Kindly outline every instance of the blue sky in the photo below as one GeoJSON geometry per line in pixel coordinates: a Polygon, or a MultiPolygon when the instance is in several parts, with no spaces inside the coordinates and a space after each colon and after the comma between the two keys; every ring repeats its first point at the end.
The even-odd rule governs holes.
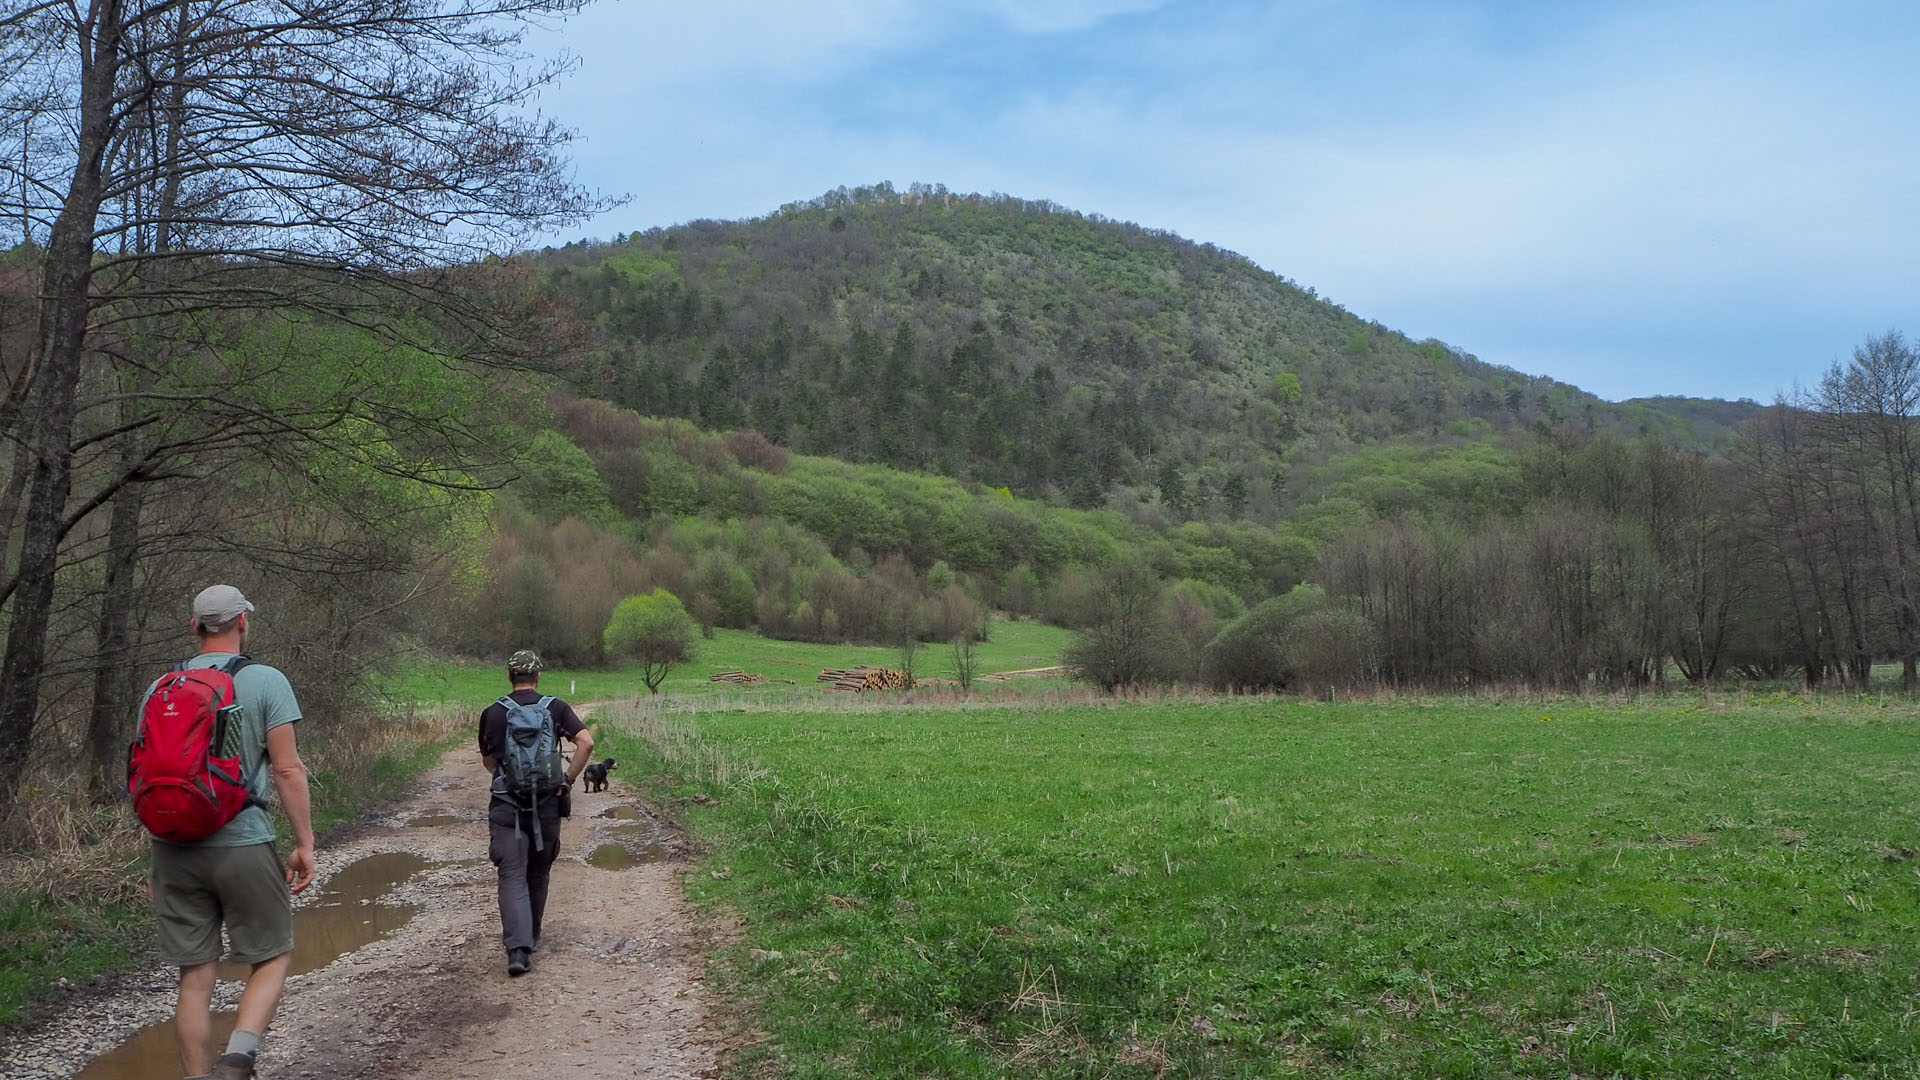
{"type": "Polygon", "coordinates": [[[550,39],[580,59],[579,72],[544,97],[544,109],[580,131],[574,158],[584,184],[631,200],[582,231],[596,237],[694,219],[754,216],[843,184],[927,182],[1039,198],[1216,243],[1414,338],[1437,337],[1490,361],[1574,383],[1611,399],[1657,393],[1766,398],[1846,357],[1867,334],[1920,328],[1920,4],[1883,2],[1600,3],[1500,0],[1316,0],[1155,2],[1151,0],[814,0],[810,3],[601,1],[550,39]]]}

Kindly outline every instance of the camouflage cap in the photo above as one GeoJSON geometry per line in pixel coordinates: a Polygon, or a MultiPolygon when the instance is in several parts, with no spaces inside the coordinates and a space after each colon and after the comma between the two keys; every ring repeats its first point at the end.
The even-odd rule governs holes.
{"type": "Polygon", "coordinates": [[[539,673],[543,668],[542,660],[536,652],[530,649],[524,649],[513,652],[506,663],[508,671],[514,673],[539,673]]]}

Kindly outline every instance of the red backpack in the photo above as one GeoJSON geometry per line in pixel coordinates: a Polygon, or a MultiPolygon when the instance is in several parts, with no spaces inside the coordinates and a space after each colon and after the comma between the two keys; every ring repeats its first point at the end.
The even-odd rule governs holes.
{"type": "Polygon", "coordinates": [[[129,787],[134,811],[144,826],[158,839],[180,844],[193,844],[214,834],[250,805],[263,805],[247,785],[240,756],[219,756],[239,712],[232,675],[251,662],[246,656],[238,656],[217,667],[186,669],[179,665],[158,681],[144,703],[138,731],[129,753],[129,787]]]}

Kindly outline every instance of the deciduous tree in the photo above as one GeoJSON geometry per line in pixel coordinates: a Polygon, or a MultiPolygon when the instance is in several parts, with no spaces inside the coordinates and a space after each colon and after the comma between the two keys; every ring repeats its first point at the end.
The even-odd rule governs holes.
{"type": "Polygon", "coordinates": [[[658,687],[672,668],[691,659],[695,646],[696,626],[677,597],[663,589],[656,589],[650,594],[631,597],[617,605],[604,634],[605,649],[610,659],[635,661],[642,665],[643,680],[651,693],[658,693],[658,687]]]}

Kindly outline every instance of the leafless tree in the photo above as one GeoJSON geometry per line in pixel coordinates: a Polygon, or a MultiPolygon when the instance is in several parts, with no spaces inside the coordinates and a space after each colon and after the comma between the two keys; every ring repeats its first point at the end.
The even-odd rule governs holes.
{"type": "Polygon", "coordinates": [[[957,682],[962,693],[971,691],[978,668],[978,653],[976,635],[972,628],[961,630],[950,642],[950,659],[957,682]]]}
{"type": "Polygon", "coordinates": [[[1076,679],[1097,685],[1106,692],[1160,683],[1165,680],[1166,630],[1161,618],[1164,588],[1156,572],[1144,563],[1119,562],[1097,571],[1088,601],[1086,626],[1075,636],[1063,654],[1065,665],[1076,679]]]}
{"type": "MultiPolygon", "coordinates": [[[[141,498],[120,492],[211,473],[231,454],[343,452],[358,466],[458,484],[476,434],[460,396],[395,394],[392,361],[483,369],[524,357],[526,322],[504,319],[468,265],[594,210],[598,203],[572,185],[563,158],[569,133],[530,109],[534,97],[565,65],[529,61],[525,31],[578,10],[584,0],[322,0],[294,6],[257,0],[16,0],[0,8],[0,161],[19,162],[19,218],[40,250],[37,326],[26,355],[11,363],[0,425],[11,451],[0,515],[16,554],[0,585],[11,610],[0,674],[0,815],[11,805],[40,709],[59,574],[75,554],[74,536],[103,509],[123,520],[118,542],[104,543],[109,596],[125,597],[127,550],[138,545],[141,498]],[[378,351],[316,363],[307,336],[321,323],[350,327],[381,343],[378,351]],[[369,436],[394,424],[408,446],[369,436]]],[[[108,654],[122,647],[112,619],[102,621],[95,647],[108,654]]]]}

